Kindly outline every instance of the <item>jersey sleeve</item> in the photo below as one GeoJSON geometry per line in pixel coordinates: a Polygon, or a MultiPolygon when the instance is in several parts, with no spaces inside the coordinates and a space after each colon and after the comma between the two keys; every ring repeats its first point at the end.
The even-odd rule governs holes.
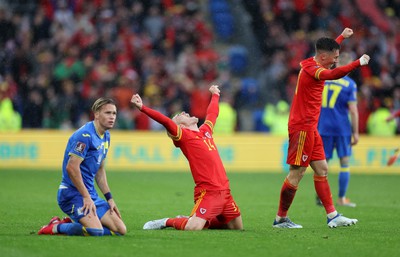
{"type": "Polygon", "coordinates": [[[345,38],[341,35],[340,35],[334,40],[339,44],[341,44],[345,38]]]}
{"type": "Polygon", "coordinates": [[[343,77],[353,70],[360,66],[360,64],[359,60],[356,60],[349,64],[332,69],[326,69],[322,67],[319,67],[314,74],[314,77],[318,80],[333,80],[338,79],[343,77]]]}
{"type": "Polygon", "coordinates": [[[83,131],[75,134],[71,137],[70,146],[71,146],[68,155],[74,155],[84,159],[90,147],[91,139],[91,134],[87,132],[83,131]]]}
{"type": "Polygon", "coordinates": [[[180,127],[169,118],[161,113],[148,107],[143,105],[141,109],[141,111],[147,115],[151,118],[159,123],[165,127],[168,133],[171,137],[172,138],[176,138],[181,136],[181,131],[180,127]]]}
{"type": "Polygon", "coordinates": [[[215,94],[213,94],[209,105],[207,109],[206,119],[205,120],[204,125],[206,125],[210,128],[210,132],[212,132],[216,122],[216,120],[219,114],[219,95],[215,94]]]}

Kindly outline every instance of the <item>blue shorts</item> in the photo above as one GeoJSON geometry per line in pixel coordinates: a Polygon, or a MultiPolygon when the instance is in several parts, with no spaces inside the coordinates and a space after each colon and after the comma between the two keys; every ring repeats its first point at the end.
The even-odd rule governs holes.
{"type": "Polygon", "coordinates": [[[326,159],[330,160],[333,156],[333,150],[336,149],[337,155],[340,159],[347,156],[351,156],[352,149],[351,148],[351,136],[323,136],[321,135],[323,143],[326,159]]]}
{"type": "MultiPolygon", "coordinates": [[[[82,211],[83,203],[83,198],[81,194],[76,189],[72,189],[65,186],[61,185],[58,191],[57,200],[58,200],[58,204],[62,211],[66,214],[72,219],[76,222],[80,222],[78,221],[85,216],[82,211]]],[[[101,219],[110,208],[109,204],[103,199],[98,197],[98,195],[95,196],[91,195],[92,199],[96,207],[96,212],[99,219],[101,219]]]]}

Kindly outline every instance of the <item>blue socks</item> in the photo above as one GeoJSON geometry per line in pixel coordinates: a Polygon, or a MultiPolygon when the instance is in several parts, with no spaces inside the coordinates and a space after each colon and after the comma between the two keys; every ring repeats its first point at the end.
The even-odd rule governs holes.
{"type": "Polygon", "coordinates": [[[87,228],[83,227],[80,223],[74,223],[66,223],[58,224],[57,227],[57,232],[63,234],[65,234],[71,236],[94,236],[113,235],[120,235],[117,233],[115,233],[104,227],[103,229],[93,228],[87,228]]]}
{"type": "MultiPolygon", "coordinates": [[[[338,194],[339,198],[341,198],[345,196],[347,191],[348,186],[350,177],[350,172],[348,171],[342,171],[339,174],[339,190],[338,194]]],[[[348,169],[348,167],[342,167],[342,170],[344,169],[343,168],[348,169]]]]}
{"type": "Polygon", "coordinates": [[[91,236],[102,236],[104,235],[104,231],[103,229],[93,228],[84,228],[85,231],[86,229],[87,234],[91,236]]]}
{"type": "Polygon", "coordinates": [[[120,234],[112,231],[105,227],[103,227],[104,232],[104,236],[113,236],[117,235],[115,236],[120,236],[120,234]]]}
{"type": "Polygon", "coordinates": [[[57,232],[63,234],[70,235],[70,236],[74,235],[78,235],[83,236],[84,234],[83,230],[83,226],[79,223],[63,223],[57,225],[57,232]]]}

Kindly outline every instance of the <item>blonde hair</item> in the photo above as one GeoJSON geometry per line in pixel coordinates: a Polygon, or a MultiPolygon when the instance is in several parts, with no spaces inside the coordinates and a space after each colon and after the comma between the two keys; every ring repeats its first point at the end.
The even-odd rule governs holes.
{"type": "Polygon", "coordinates": [[[113,99],[109,98],[104,98],[102,97],[98,99],[93,103],[92,108],[91,108],[94,113],[100,111],[103,106],[107,104],[109,104],[116,105],[113,99]]]}

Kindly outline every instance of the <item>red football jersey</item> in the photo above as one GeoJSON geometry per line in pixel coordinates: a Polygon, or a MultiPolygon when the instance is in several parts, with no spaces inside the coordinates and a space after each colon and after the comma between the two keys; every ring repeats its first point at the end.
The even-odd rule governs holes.
{"type": "Polygon", "coordinates": [[[313,130],[317,129],[318,122],[322,100],[322,94],[325,80],[331,80],[338,79],[346,75],[351,71],[360,66],[359,60],[354,61],[350,64],[332,69],[326,69],[314,60],[314,56],[300,62],[301,69],[299,73],[295,92],[291,107],[288,126],[290,131],[303,130],[313,130]]]}
{"type": "Polygon", "coordinates": [[[226,172],[216,146],[212,137],[213,129],[215,123],[219,112],[219,107],[218,103],[219,99],[219,95],[213,94],[211,101],[207,109],[206,121],[200,126],[199,131],[193,131],[176,125],[171,119],[160,113],[145,106],[142,107],[142,111],[161,124],[166,128],[176,147],[179,147],[189,162],[190,168],[195,184],[195,189],[196,191],[204,189],[209,190],[224,190],[229,189],[229,181],[227,177],[226,172]]]}
{"type": "Polygon", "coordinates": [[[199,132],[186,129],[181,129],[182,131],[180,139],[174,139],[175,146],[179,147],[188,160],[195,184],[196,184],[196,189],[221,190],[229,189],[229,182],[221,159],[219,155],[217,147],[214,142],[212,134],[213,123],[212,124],[208,119],[200,128],[199,132]]]}

